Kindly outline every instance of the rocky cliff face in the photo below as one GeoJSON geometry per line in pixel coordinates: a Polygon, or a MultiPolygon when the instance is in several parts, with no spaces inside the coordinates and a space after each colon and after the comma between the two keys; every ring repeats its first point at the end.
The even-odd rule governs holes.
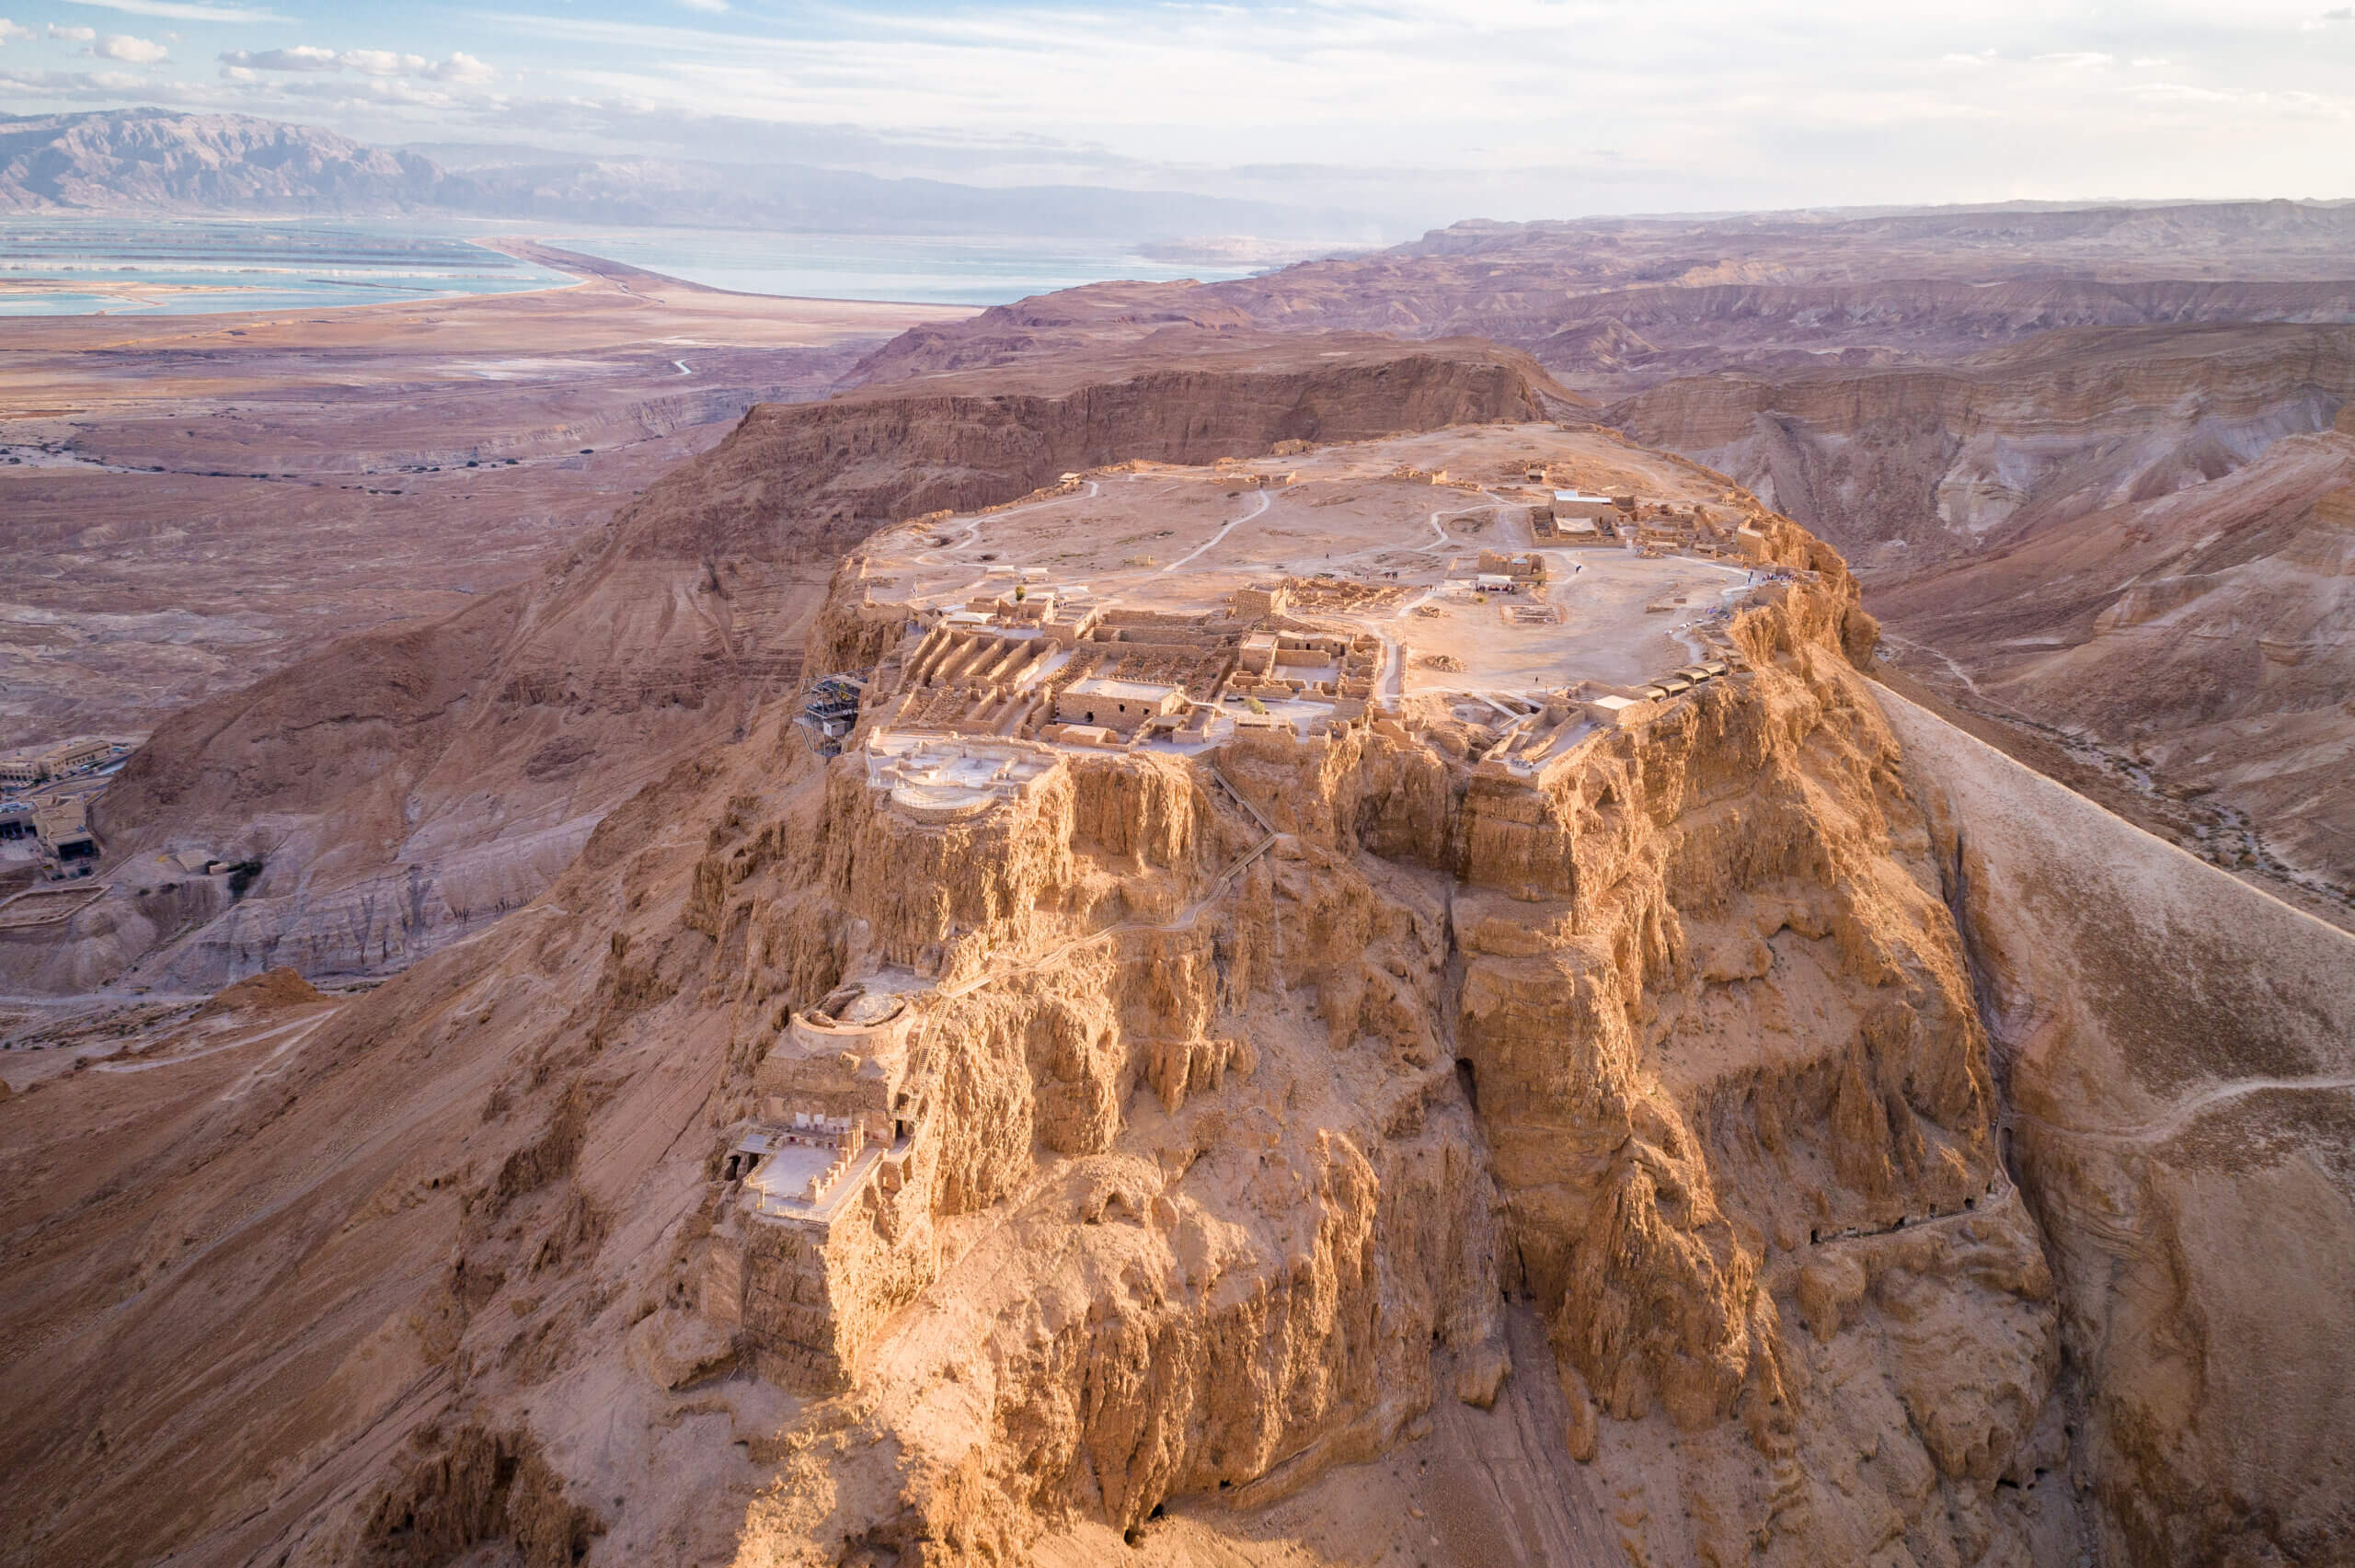
{"type": "Polygon", "coordinates": [[[1725,470],[1880,575],[1902,576],[1928,562],[2070,524],[2106,506],[2153,499],[2239,469],[2285,436],[2325,430],[2355,387],[2355,335],[2343,328],[2284,326],[2059,332],[2032,343],[1934,370],[1821,372],[1777,382],[1729,373],[1673,382],[1614,405],[1611,420],[1646,442],[1669,446],[1725,470]]]}
{"type": "MultiPolygon", "coordinates": [[[[1526,361],[1488,348],[1313,339],[1275,344],[1223,342],[1176,368],[1061,366],[1034,374],[1021,390],[994,392],[954,384],[756,409],[721,447],[669,475],[532,586],[495,594],[447,621],[360,639],[166,722],[108,795],[100,826],[112,853],[130,860],[167,846],[257,858],[266,868],[248,897],[221,920],[160,930],[136,978],[152,985],[207,987],[283,962],[317,973],[392,969],[529,901],[571,857],[603,812],[698,748],[742,736],[753,709],[798,686],[804,636],[842,550],[880,521],[944,506],[970,508],[1016,498],[1072,467],[1132,453],[1191,463],[1260,453],[1281,439],[1348,440],[1487,419],[1535,418],[1549,383],[1526,361]]],[[[122,941],[123,911],[108,910],[62,938],[86,949],[69,963],[0,954],[17,986],[37,986],[39,973],[110,979],[150,949],[122,941]]]]}
{"type": "MultiPolygon", "coordinates": [[[[2345,1555],[2343,1371],[2349,956],[2346,940],[2141,841],[1866,682],[1877,629],[1836,554],[1768,517],[1761,561],[1791,578],[1729,622],[1735,671],[1587,733],[1533,777],[1472,760],[1443,704],[1203,756],[1062,752],[1012,799],[976,814],[902,802],[789,723],[807,665],[884,663],[905,632],[835,555],[879,517],[1014,499],[1068,467],[1135,455],[1185,461],[1545,409],[1557,395],[1519,358],[1458,346],[1263,338],[1235,321],[1122,296],[1071,312],[1008,311],[955,353],[1036,335],[1003,382],[945,376],[751,417],[728,447],[665,481],[541,582],[411,634],[372,638],[168,726],[109,803],[120,850],[251,848],[265,872],[227,910],[190,891],[132,921],[101,903],[37,978],[81,986],[153,940],[148,978],[202,983],[296,954],[316,967],[408,967],[363,996],[143,1023],[142,1052],[0,1102],[0,1223],[14,1287],[0,1302],[0,1550],[10,1562],[1188,1563],[1351,1561],[1287,1510],[1347,1496],[1379,1542],[1442,1562],[2266,1562],[2345,1555]],[[877,1150],[802,1230],[746,1210],[745,1127],[802,1099],[829,1118],[874,1112],[877,1150]],[[1158,345],[1083,365],[1037,349],[1113,315],[1099,343],[1158,345]],[[1478,1452],[1485,1493],[1413,1480],[1478,1452]]],[[[2154,471],[2154,495],[2111,504],[2076,565],[2116,555],[2133,574],[2055,612],[2122,635],[2189,610],[2235,626],[2263,579],[2196,610],[2211,587],[2269,559],[2339,572],[2345,434],[2289,434],[2224,480],[2232,526],[2150,551],[2176,476],[2087,435],[2121,408],[2165,431],[2309,428],[2262,333],[2200,357],[2189,403],[2062,364],[2039,395],[2085,452],[2035,481],[2075,499],[2154,471]]],[[[1884,425],[2029,417],[1969,377],[1891,382],[1884,425]]],[[[2305,328],[2315,408],[2338,395],[2343,334],[2305,328]]],[[[2090,228],[2023,223],[2036,243],[2108,245],[2128,218],[2090,228]]],[[[2299,600],[2293,651],[2329,640],[2333,601],[2299,600]]],[[[1441,237],[1442,259],[1558,235],[1441,237]]]]}
{"type": "Polygon", "coordinates": [[[1823,372],[1782,383],[1727,375],[1670,383],[1613,406],[1622,427],[1720,467],[1825,534],[1858,563],[1908,670],[1967,707],[2090,751],[2129,800],[2146,796],[2154,818],[2214,862],[2277,877],[2344,910],[2355,889],[2348,846],[2355,798],[2338,785],[2350,677],[2344,659],[2345,536],[2335,495],[2349,482],[2347,418],[2355,375],[2346,327],[2235,327],[2067,333],[1942,371],[1823,372]]]}
{"type": "Polygon", "coordinates": [[[1261,734],[1207,756],[1063,754],[1000,807],[943,817],[871,786],[859,755],[812,756],[775,704],[605,817],[542,899],[362,997],[238,1025],[233,1001],[162,1072],[70,1074],[5,1103],[12,1268],[0,1393],[31,1416],[3,1441],[12,1562],[451,1562],[480,1551],[530,1562],[1273,1562],[1326,1539],[1287,1525],[1345,1495],[1398,1540],[1442,1495],[1411,1488],[1470,1433],[1520,1432],[1480,1528],[1434,1518],[1432,1561],[2078,1562],[2329,1560],[2346,1539],[2335,1355],[2348,1335],[2329,1239],[2344,1230],[2349,941],[2143,838],[1863,681],[1874,631],[1837,556],[1780,522],[1766,545],[1797,579],[1732,621],[1740,670],[1587,737],[1532,777],[1468,761],[1439,707],[1299,741],[1261,734]],[[744,1210],[730,1151],[767,1098],[852,1108],[874,1070],[892,1127],[814,1247],[744,1210]],[[119,1172],[75,1140],[104,1119],[119,1172]]]}
{"type": "Polygon", "coordinates": [[[1411,346],[1360,334],[1294,338],[1184,332],[1145,352],[1020,357],[1019,372],[929,378],[924,386],[879,385],[817,404],[757,408],[712,463],[684,468],[652,489],[620,522],[637,555],[733,550],[762,556],[848,547],[881,519],[996,504],[1052,482],[1062,471],[1136,458],[1199,464],[1222,456],[1258,456],[1279,441],[1338,441],[1485,421],[1545,418],[1545,404],[1574,402],[1527,358],[1473,341],[1411,346]],[[833,531],[815,539],[806,530],[812,518],[833,531]]]}
{"type": "MultiPolygon", "coordinates": [[[[276,1074],[204,1112],[176,1095],[148,1180],[17,1220],[50,1354],[7,1364],[10,1404],[44,1414],[10,1438],[19,1561],[241,1560],[272,1541],[297,1562],[439,1562],[491,1539],[530,1561],[1013,1562],[1063,1531],[1152,1532],[1157,1514],[1266,1505],[1536,1379],[1632,1554],[1772,1560],[2074,1561],[2078,1523],[2063,1489],[2055,1299],[2038,1228],[1997,1162],[1994,1084],[1927,822],[1870,694],[1846,661],[1871,640],[1839,564],[1787,528],[1775,544],[1821,573],[1735,623],[1747,670],[1585,742],[1534,781],[1452,761],[1428,720],[1234,746],[1213,759],[1067,757],[995,815],[930,821],[868,786],[858,757],[812,758],[775,710],[608,818],[543,902],[348,1006],[276,1074]],[[902,1185],[833,1221],[825,1299],[755,1286],[811,1276],[752,1256],[719,1311],[711,1262],[738,1225],[721,1158],[776,1072],[795,1022],[844,985],[890,976],[915,1017],[902,1185]],[[100,1368],[225,1335],[197,1394],[100,1368]],[[750,1374],[822,1329],[842,1372],[793,1396],[750,1374]]],[[[89,1076],[9,1103],[70,1121],[89,1076]]]]}

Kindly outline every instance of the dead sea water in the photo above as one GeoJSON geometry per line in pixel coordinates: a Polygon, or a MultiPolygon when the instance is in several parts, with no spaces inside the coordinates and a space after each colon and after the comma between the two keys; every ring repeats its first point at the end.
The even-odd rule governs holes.
{"type": "Polygon", "coordinates": [[[567,276],[477,244],[494,235],[519,235],[711,287],[746,292],[813,298],[992,304],[1097,280],[1243,277],[1253,268],[1182,266],[1148,260],[1118,242],[989,236],[893,236],[505,224],[413,223],[396,220],[316,222],[45,217],[12,219],[0,233],[0,315],[141,315],[312,308],[460,298],[561,286],[567,276]]]}

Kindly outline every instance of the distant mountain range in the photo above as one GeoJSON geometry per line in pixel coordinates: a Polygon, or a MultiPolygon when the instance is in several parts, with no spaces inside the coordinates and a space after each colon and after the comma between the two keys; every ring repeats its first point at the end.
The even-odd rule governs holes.
{"type": "Polygon", "coordinates": [[[115,211],[133,208],[217,211],[356,212],[400,209],[433,202],[444,171],[427,158],[373,149],[327,131],[235,115],[190,115],[135,109],[73,114],[0,117],[0,212],[115,211]]]}
{"type": "Polygon", "coordinates": [[[1160,242],[1212,234],[1285,238],[1372,237],[1373,222],[1361,215],[1200,195],[1075,186],[988,188],[922,179],[897,179],[798,165],[740,166],[650,158],[592,159],[531,148],[451,147],[446,161],[417,150],[375,148],[318,128],[242,116],[138,109],[0,118],[0,212],[224,212],[346,216],[425,211],[489,218],[849,233],[975,233],[1160,242]]]}

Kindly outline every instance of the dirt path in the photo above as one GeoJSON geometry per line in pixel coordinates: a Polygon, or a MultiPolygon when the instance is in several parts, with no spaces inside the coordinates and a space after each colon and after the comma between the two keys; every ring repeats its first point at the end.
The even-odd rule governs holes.
{"type": "Polygon", "coordinates": [[[2050,1121],[2024,1111],[2015,1111],[2016,1117],[2074,1138],[2122,1144],[2160,1143],[2178,1133],[2204,1111],[2223,1102],[2252,1093],[2272,1091],[2319,1092],[2355,1090],[2355,1074],[2327,1077],[2295,1079],[2267,1077],[2246,1078],[2217,1085],[2177,1104],[2164,1117],[2131,1127],[2113,1129],[2094,1128],[2050,1121]]]}
{"type": "Polygon", "coordinates": [[[277,1038],[293,1031],[301,1031],[297,1037],[281,1045],[270,1059],[273,1059],[303,1040],[334,1013],[330,1013],[318,1017],[298,1021],[203,1049],[158,1058],[124,1062],[109,1061],[94,1063],[92,1070],[107,1073],[136,1073],[185,1064],[227,1051],[240,1049],[277,1038]]]}
{"type": "MultiPolygon", "coordinates": [[[[1983,701],[1995,702],[1982,690],[1966,669],[1951,657],[1940,649],[1889,631],[1884,627],[1881,635],[1884,642],[1936,659],[1944,665],[1959,683],[1974,696],[1983,701]]],[[[2009,711],[2008,705],[1998,703],[1998,706],[2009,711]]]]}
{"type": "Polygon", "coordinates": [[[1442,519],[1463,517],[1477,511],[1497,512],[1505,504],[1497,500],[1461,508],[1434,509],[1430,515],[1429,522],[1436,537],[1431,544],[1417,547],[1420,553],[1430,554],[1452,548],[1465,548],[1465,544],[1449,534],[1442,524],[1442,519]]]}
{"type": "Polygon", "coordinates": [[[1270,491],[1261,490],[1257,493],[1257,506],[1251,510],[1227,522],[1202,544],[1165,567],[1161,567],[1155,575],[1166,575],[1179,568],[1221,543],[1240,524],[1263,515],[1270,508],[1272,498],[1270,491]]]}
{"type": "Polygon", "coordinates": [[[1085,496],[1077,495],[1060,496],[974,516],[965,526],[965,537],[955,543],[912,557],[919,565],[942,566],[951,564],[939,557],[961,553],[979,543],[983,524],[1001,521],[1030,511],[1079,499],[1093,499],[1101,493],[1098,481],[1088,480],[1085,496]]]}

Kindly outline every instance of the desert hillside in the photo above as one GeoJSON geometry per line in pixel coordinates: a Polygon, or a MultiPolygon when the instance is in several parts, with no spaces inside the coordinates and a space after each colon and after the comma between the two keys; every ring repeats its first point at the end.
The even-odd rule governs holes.
{"type": "MultiPolygon", "coordinates": [[[[0,702],[0,750],[92,730],[149,730],[167,715],[245,686],[357,632],[443,617],[541,570],[548,557],[672,468],[718,442],[752,405],[821,398],[853,362],[908,326],[960,311],[730,294],[566,252],[511,241],[509,247],[560,275],[560,286],[522,292],[291,314],[252,307],[235,288],[213,292],[201,315],[10,316],[0,377],[0,637],[11,662],[0,702]]],[[[154,292],[128,282],[120,300],[130,310],[153,302],[154,292]]]]}
{"type": "Polygon", "coordinates": [[[1683,376],[1740,371],[1752,376],[1936,366],[2080,328],[2193,328],[2245,324],[2347,325],[2355,315],[2345,248],[2350,208],[2280,202],[2052,212],[1917,213],[1844,220],[1804,214],[1709,220],[1593,220],[1522,224],[1460,223],[1388,250],[1307,261],[1218,283],[1110,283],[1063,291],[910,333],[871,358],[862,372],[875,379],[1016,361],[1048,345],[1137,341],[1173,324],[1286,331],[1371,330],[1413,339],[1476,335],[1534,355],[1565,383],[1607,399],[1627,396],[1683,376]]]}
{"type": "Polygon", "coordinates": [[[507,914],[534,898],[580,849],[602,814],[707,745],[742,738],[764,705],[792,697],[805,676],[804,644],[844,550],[883,519],[1011,501],[1075,468],[1132,455],[1192,463],[1262,452],[1275,441],[1350,439],[1574,406],[1530,361],[1484,345],[1227,336],[1143,362],[1041,362],[1022,381],[876,389],[819,403],[759,406],[708,454],[671,473],[566,550],[536,578],[482,595],[451,616],[368,635],[166,720],[99,804],[97,818],[121,869],[100,901],[25,940],[0,939],[0,989],[66,994],[113,983],[186,992],[283,963],[313,974],[387,972],[507,914]],[[262,865],[236,899],[187,876],[173,856],[186,853],[262,865]]]}
{"type": "Polygon", "coordinates": [[[2342,762],[2348,697],[2345,519],[2354,386],[2346,326],[2268,326],[2070,331],[1933,371],[1827,372],[1772,384],[1728,373],[1671,383],[1613,406],[1614,422],[1717,466],[1838,542],[1858,566],[1901,666],[1971,711],[2072,749],[2112,780],[2111,798],[2178,843],[2342,920],[2355,908],[2355,801],[2342,762]]]}
{"type": "Polygon", "coordinates": [[[2346,1550],[2346,1405],[2329,1393],[2344,1372],[2315,1368],[2309,1349],[2346,1343],[2342,1278],[2349,1210],[2342,1128],[2355,1059],[2355,941],[2137,830],[1896,696],[1879,698],[1925,803],[1990,1031],[2010,1157],[2048,1238],[2066,1345],[2083,1379],[2103,1549],[2120,1562],[2331,1561],[2346,1550]],[[2257,1527],[2238,1505],[2258,1490],[2316,1501],[2257,1527]]]}
{"type": "MultiPolygon", "coordinates": [[[[82,1025],[63,1008],[0,1104],[12,1279],[0,1372],[11,1562],[1452,1563],[2326,1560],[2345,1538],[2337,1406],[2348,1298],[2323,1271],[2253,1289],[2246,1260],[2346,1230],[2344,1095],[2355,942],[2124,826],[1874,684],[1875,624],[1837,553],[1719,475],[1591,425],[1523,361],[1470,349],[1228,351],[1146,374],[898,387],[755,416],[534,585],[447,622],[333,652],[161,735],[122,784],[124,835],[245,815],[396,823],[407,801],[510,795],[565,734],[595,750],[576,776],[614,801],[537,891],[368,990],[314,991],[290,978],[82,1025]],[[695,703],[597,686],[598,670],[665,670],[695,703]],[[2313,1396],[2257,1390],[2281,1366],[2313,1396]]],[[[265,885],[150,961],[246,969],[216,939],[302,897],[265,885]]]]}

